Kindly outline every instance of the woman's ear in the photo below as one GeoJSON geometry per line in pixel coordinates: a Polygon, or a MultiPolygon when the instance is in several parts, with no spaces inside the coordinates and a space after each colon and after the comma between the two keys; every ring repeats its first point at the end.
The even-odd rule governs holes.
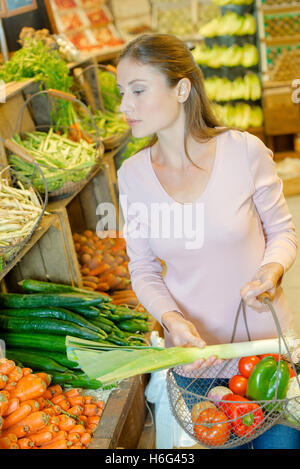
{"type": "Polygon", "coordinates": [[[187,78],[183,78],[178,82],[177,87],[177,98],[178,102],[183,103],[188,99],[190,93],[191,87],[191,83],[189,79],[187,78]]]}

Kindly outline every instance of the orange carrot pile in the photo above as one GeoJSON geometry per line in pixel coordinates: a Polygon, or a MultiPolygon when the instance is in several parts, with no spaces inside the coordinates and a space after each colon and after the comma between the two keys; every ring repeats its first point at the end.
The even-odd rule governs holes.
{"type": "Polygon", "coordinates": [[[138,307],[139,301],[132,289],[128,267],[128,263],[129,259],[126,252],[126,240],[117,232],[115,237],[99,238],[96,233],[90,230],[86,230],[82,234],[74,233],[73,238],[80,266],[84,288],[108,294],[112,297],[112,303],[116,305],[125,304],[131,307],[138,307]]]}
{"type": "Polygon", "coordinates": [[[104,402],[88,395],[81,396],[79,389],[75,388],[64,391],[59,384],[50,386],[52,377],[45,373],[34,373],[28,368],[17,367],[14,362],[5,358],[0,358],[0,371],[1,381],[6,384],[0,389],[0,449],[86,449],[90,443],[93,434],[100,420],[104,407],[104,402]]]}

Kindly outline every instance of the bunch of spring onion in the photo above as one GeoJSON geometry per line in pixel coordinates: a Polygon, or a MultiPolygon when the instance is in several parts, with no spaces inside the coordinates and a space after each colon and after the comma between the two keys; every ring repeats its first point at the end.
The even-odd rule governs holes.
{"type": "MultiPolygon", "coordinates": [[[[106,111],[105,113],[100,110],[97,110],[93,117],[96,123],[98,130],[98,135],[105,139],[114,135],[123,134],[129,132],[130,128],[123,113],[117,112],[106,111]]],[[[91,129],[90,120],[89,118],[83,118],[80,123],[82,128],[87,131],[93,136],[96,136],[96,129],[91,129]]]]}
{"type": "MultiPolygon", "coordinates": [[[[59,190],[66,182],[77,182],[83,180],[89,173],[97,160],[97,152],[94,144],[89,143],[83,139],[78,142],[54,132],[52,127],[49,132],[43,132],[37,131],[26,134],[26,138],[22,140],[17,134],[13,139],[16,143],[24,148],[31,154],[34,159],[42,168],[48,187],[49,191],[59,190]]],[[[19,157],[15,155],[10,155],[9,161],[13,168],[19,172],[24,176],[29,178],[33,175],[34,167],[32,164],[25,162],[19,157]]],[[[43,186],[41,176],[37,174],[33,181],[34,186],[42,192],[43,186]]]]}
{"type": "Polygon", "coordinates": [[[0,216],[1,220],[0,229],[0,251],[5,252],[1,258],[4,259],[13,253],[7,250],[10,246],[14,246],[20,244],[32,231],[42,211],[42,206],[32,187],[26,189],[19,180],[17,183],[18,187],[14,187],[10,186],[8,181],[3,174],[8,169],[6,168],[0,172],[0,216]]]}
{"type": "Polygon", "coordinates": [[[91,378],[98,379],[103,386],[113,384],[127,378],[137,375],[175,367],[192,363],[201,358],[205,359],[211,356],[215,356],[222,359],[231,359],[246,356],[278,353],[287,354],[292,350],[292,359],[297,361],[300,348],[300,340],[295,338],[294,333],[290,333],[285,338],[284,342],[279,338],[235,343],[213,345],[202,348],[192,347],[175,347],[165,348],[141,346],[130,347],[111,346],[67,336],[66,341],[68,359],[77,361],[81,369],[91,378]]]}

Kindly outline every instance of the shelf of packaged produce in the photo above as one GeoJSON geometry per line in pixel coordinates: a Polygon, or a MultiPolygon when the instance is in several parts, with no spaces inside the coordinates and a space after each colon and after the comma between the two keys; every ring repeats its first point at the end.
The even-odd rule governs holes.
{"type": "Polygon", "coordinates": [[[281,36],[269,38],[268,37],[259,39],[261,42],[265,42],[267,46],[268,45],[270,46],[272,45],[277,46],[275,45],[294,44],[300,44],[300,35],[298,34],[299,35],[287,36],[281,36]]]}
{"type": "Polygon", "coordinates": [[[0,273],[0,281],[6,276],[25,255],[37,242],[48,230],[54,223],[55,215],[50,214],[48,215],[44,215],[38,228],[34,233],[28,242],[20,251],[16,256],[10,263],[6,265],[0,273]]]}

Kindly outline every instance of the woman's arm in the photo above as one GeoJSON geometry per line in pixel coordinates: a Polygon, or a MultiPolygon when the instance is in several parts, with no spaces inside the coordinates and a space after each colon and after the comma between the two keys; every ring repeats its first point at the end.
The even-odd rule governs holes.
{"type": "Polygon", "coordinates": [[[283,193],[283,184],[277,173],[275,164],[271,150],[267,148],[261,140],[245,131],[245,136],[247,144],[247,157],[250,176],[253,187],[253,195],[252,199],[261,220],[266,242],[265,252],[259,268],[253,279],[242,288],[241,294],[246,303],[250,306],[260,311],[267,309],[255,298],[262,293],[268,292],[272,301],[275,295],[276,287],[280,284],[283,275],[292,265],[296,257],[298,244],[294,224],[285,199],[283,193]]]}

